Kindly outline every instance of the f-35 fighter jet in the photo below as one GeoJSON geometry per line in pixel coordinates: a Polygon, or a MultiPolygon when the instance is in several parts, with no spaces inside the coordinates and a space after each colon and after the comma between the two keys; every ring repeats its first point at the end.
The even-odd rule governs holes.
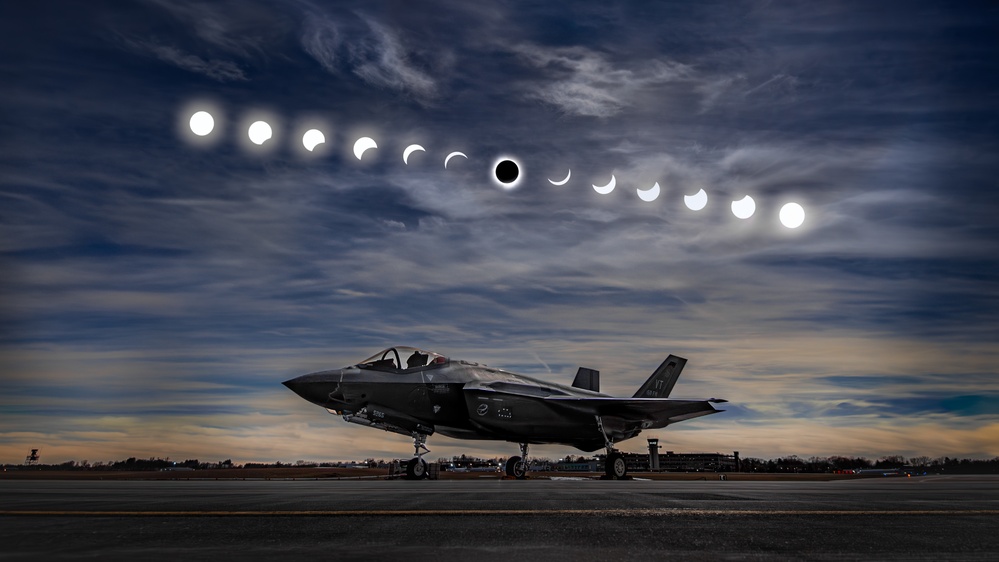
{"type": "Polygon", "coordinates": [[[347,421],[413,437],[415,454],[406,467],[408,478],[425,478],[428,466],[422,455],[430,451],[425,445],[427,437],[435,433],[458,439],[500,440],[519,443],[522,455],[510,457],[505,467],[508,475],[523,479],[527,474],[529,444],[565,444],[589,452],[603,447],[607,450],[606,471],[608,478],[623,479],[628,470],[623,456],[613,445],[636,436],[644,429],[653,429],[721,411],[711,405],[724,399],[674,399],[668,398],[687,360],[670,354],[631,398],[615,397],[599,392],[599,371],[580,367],[570,387],[410,347],[391,347],[355,365],[304,375],[282,383],[306,400],[323,407],[347,421]]]}

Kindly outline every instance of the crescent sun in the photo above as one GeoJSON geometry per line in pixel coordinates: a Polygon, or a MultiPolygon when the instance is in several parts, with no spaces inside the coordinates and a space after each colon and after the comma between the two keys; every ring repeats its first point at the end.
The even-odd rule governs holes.
{"type": "Polygon", "coordinates": [[[408,158],[412,152],[417,151],[425,151],[424,147],[418,144],[412,144],[407,147],[404,151],[403,155],[404,163],[408,165],[408,158]]]}
{"type": "Polygon", "coordinates": [[[640,199],[646,202],[651,202],[655,200],[659,197],[661,190],[657,181],[652,187],[647,190],[637,189],[637,193],[640,199]]]}
{"type": "Polygon", "coordinates": [[[560,181],[554,181],[550,179],[547,180],[553,185],[558,186],[560,186],[566,184],[569,180],[571,176],[571,168],[564,179],[560,181]]]}
{"type": "Polygon", "coordinates": [[[353,149],[354,154],[358,160],[361,160],[365,151],[371,148],[378,148],[376,143],[371,137],[360,137],[355,143],[353,149]]]}
{"type": "Polygon", "coordinates": [[[615,189],[616,185],[616,179],[613,174],[609,183],[603,186],[592,185],[593,189],[598,193],[602,195],[606,195],[610,193],[615,189]]]}
{"type": "Polygon", "coordinates": [[[455,152],[449,153],[445,159],[444,166],[446,170],[447,166],[447,165],[450,159],[456,156],[461,156],[466,158],[467,160],[467,157],[463,152],[455,152]]]}

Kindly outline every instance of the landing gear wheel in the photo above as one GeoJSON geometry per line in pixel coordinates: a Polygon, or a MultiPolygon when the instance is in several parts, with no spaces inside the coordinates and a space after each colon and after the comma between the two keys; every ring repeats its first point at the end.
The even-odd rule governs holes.
{"type": "Polygon", "coordinates": [[[421,458],[413,458],[408,463],[406,472],[408,479],[422,479],[427,477],[428,469],[427,463],[421,458]]]}
{"type": "Polygon", "coordinates": [[[506,463],[506,475],[519,479],[525,479],[527,470],[526,464],[520,456],[511,456],[506,463]]]}
{"type": "Polygon", "coordinates": [[[606,464],[605,471],[607,476],[612,479],[624,479],[627,474],[627,465],[624,456],[619,452],[616,451],[609,454],[606,459],[606,464]]]}
{"type": "Polygon", "coordinates": [[[429,477],[428,463],[422,458],[425,453],[431,452],[425,445],[427,434],[416,432],[412,433],[414,441],[414,457],[407,463],[406,472],[407,479],[421,479],[429,477]]]}

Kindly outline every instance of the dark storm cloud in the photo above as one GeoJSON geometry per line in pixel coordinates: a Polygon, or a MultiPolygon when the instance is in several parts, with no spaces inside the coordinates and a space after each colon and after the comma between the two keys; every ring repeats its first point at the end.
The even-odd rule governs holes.
{"type": "MultiPolygon", "coordinates": [[[[767,454],[988,452],[995,455],[996,321],[994,107],[997,83],[994,10],[929,3],[821,6],[756,3],[677,5],[612,4],[532,5],[385,7],[366,3],[256,2],[250,3],[148,2],[45,14],[25,6],[5,7],[0,126],[0,266],[3,450],[19,454],[32,442],[58,443],[69,459],[97,443],[136,455],[142,442],[197,454],[186,435],[246,460],[328,455],[358,457],[406,449],[405,440],[326,419],[276,384],[296,374],[356,362],[382,346],[413,344],[567,383],[577,364],[602,369],[604,388],[629,396],[669,351],[692,359],[676,393],[729,398],[729,413],[681,426],[664,436],[683,448],[728,450],[734,438],[767,454]],[[182,113],[200,99],[217,106],[217,144],[193,145],[182,113]],[[249,151],[243,122],[259,110],[274,116],[273,150],[249,151]],[[501,154],[518,159],[524,176],[518,189],[504,192],[490,178],[492,164],[501,154]],[[306,154],[295,138],[312,119],[329,125],[322,156],[306,154]],[[800,231],[784,230],[775,219],[780,204],[801,201],[808,216],[800,231]],[[733,218],[728,203],[747,194],[757,199],[757,214],[746,222],[733,218]],[[709,194],[708,208],[694,214],[681,198],[702,188],[709,194]],[[359,163],[349,148],[362,133],[379,143],[359,163]],[[649,205],[634,194],[657,181],[664,193],[649,205]],[[613,174],[619,187],[606,197],[591,190],[613,174]],[[427,147],[402,164],[402,149],[413,141],[427,147]],[[457,149],[469,155],[443,168],[444,155],[457,149]],[[560,188],[547,183],[572,169],[572,180],[560,188]]],[[[494,444],[440,442],[437,450],[501,452],[494,444]]]]}

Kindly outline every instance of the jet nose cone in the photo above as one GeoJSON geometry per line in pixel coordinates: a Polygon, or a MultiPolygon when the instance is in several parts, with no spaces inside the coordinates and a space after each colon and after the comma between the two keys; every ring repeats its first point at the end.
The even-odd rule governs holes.
{"type": "Polygon", "coordinates": [[[309,385],[308,381],[302,379],[307,379],[310,375],[305,375],[284,381],[282,384],[292,391],[301,396],[304,396],[303,392],[309,385]]]}
{"type": "Polygon", "coordinates": [[[282,384],[301,397],[311,402],[321,405],[325,405],[330,399],[330,393],[339,387],[340,371],[326,371],[308,374],[284,381],[282,384]]]}

